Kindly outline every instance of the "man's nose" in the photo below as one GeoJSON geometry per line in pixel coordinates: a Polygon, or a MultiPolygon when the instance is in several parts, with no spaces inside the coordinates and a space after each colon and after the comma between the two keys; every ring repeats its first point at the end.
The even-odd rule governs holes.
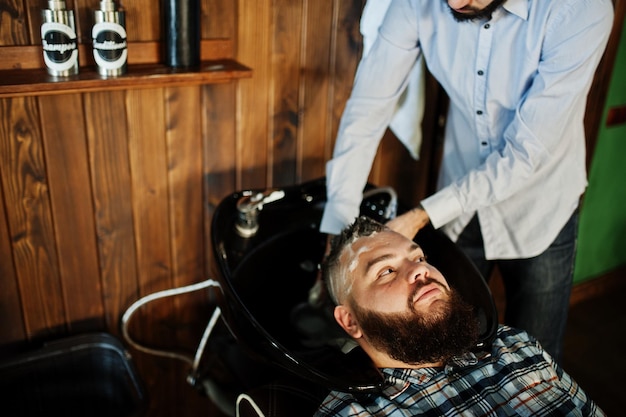
{"type": "Polygon", "coordinates": [[[412,262],[410,268],[408,272],[408,279],[410,283],[413,283],[422,280],[424,280],[429,277],[429,270],[425,262],[418,262],[416,263],[412,262]]]}

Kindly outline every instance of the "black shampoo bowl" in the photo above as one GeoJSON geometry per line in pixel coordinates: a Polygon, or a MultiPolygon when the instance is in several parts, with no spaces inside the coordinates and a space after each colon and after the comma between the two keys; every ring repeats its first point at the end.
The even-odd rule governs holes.
{"type": "MultiPolygon", "coordinates": [[[[335,389],[359,393],[365,393],[380,389],[383,383],[382,375],[358,347],[345,354],[335,345],[335,338],[341,339],[345,336],[330,314],[321,313],[316,320],[305,321],[311,327],[303,332],[302,323],[298,323],[298,312],[307,307],[308,294],[317,276],[317,265],[321,261],[327,237],[319,233],[318,229],[326,196],[324,178],[283,189],[285,196],[264,206],[258,217],[259,231],[251,237],[243,237],[236,232],[237,202],[250,191],[235,193],[225,198],[216,209],[212,224],[213,253],[219,269],[220,294],[218,302],[233,342],[244,354],[254,358],[254,365],[267,363],[256,383],[268,383],[286,373],[297,378],[328,390],[335,389]]],[[[416,239],[429,257],[429,262],[438,267],[452,285],[460,289],[463,296],[474,305],[482,326],[482,335],[476,350],[490,343],[497,326],[497,314],[488,287],[471,263],[445,235],[428,227],[418,233],[416,239]]],[[[360,213],[385,222],[385,208],[392,203],[392,195],[382,190],[364,198],[360,213]]],[[[248,362],[230,358],[235,362],[252,372],[248,362]]],[[[377,190],[369,185],[366,191],[377,190]]]]}

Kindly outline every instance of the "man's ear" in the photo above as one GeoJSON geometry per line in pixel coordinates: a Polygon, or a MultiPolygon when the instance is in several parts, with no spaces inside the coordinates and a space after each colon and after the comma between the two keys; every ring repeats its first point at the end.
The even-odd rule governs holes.
{"type": "Polygon", "coordinates": [[[337,305],[334,310],[334,315],[335,319],[338,323],[352,338],[357,339],[361,337],[362,333],[360,327],[349,309],[343,305],[337,305]]]}

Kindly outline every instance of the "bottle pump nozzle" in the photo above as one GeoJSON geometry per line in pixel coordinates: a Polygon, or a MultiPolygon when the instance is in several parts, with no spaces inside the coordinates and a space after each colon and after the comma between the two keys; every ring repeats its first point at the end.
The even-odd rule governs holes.
{"type": "Polygon", "coordinates": [[[66,8],[66,4],[64,0],[48,0],[48,8],[51,10],[65,10],[66,8]]]}
{"type": "Polygon", "coordinates": [[[100,10],[103,11],[107,11],[107,12],[116,10],[115,9],[115,5],[113,1],[111,0],[102,0],[104,1],[100,1],[100,10]]]}

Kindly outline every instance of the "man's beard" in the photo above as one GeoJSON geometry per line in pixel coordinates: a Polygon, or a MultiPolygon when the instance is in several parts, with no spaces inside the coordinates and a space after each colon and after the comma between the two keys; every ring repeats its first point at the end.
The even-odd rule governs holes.
{"type": "MultiPolygon", "coordinates": [[[[449,8],[454,18],[459,22],[479,20],[485,19],[490,20],[493,13],[497,8],[503,4],[507,0],[494,0],[488,5],[482,9],[476,10],[472,13],[462,13],[458,12],[451,8],[449,8]]],[[[447,4],[447,0],[443,0],[446,2],[447,4]]]]}
{"type": "MultiPolygon", "coordinates": [[[[462,299],[456,290],[451,290],[448,298],[437,312],[430,312],[428,316],[418,313],[414,310],[407,313],[395,313],[391,314],[379,313],[351,304],[355,315],[363,331],[365,339],[378,349],[386,353],[392,358],[408,364],[418,364],[444,362],[448,361],[451,357],[463,354],[471,350],[478,340],[479,324],[471,306],[462,299]]],[[[413,306],[410,300],[409,305],[413,306]]]]}

